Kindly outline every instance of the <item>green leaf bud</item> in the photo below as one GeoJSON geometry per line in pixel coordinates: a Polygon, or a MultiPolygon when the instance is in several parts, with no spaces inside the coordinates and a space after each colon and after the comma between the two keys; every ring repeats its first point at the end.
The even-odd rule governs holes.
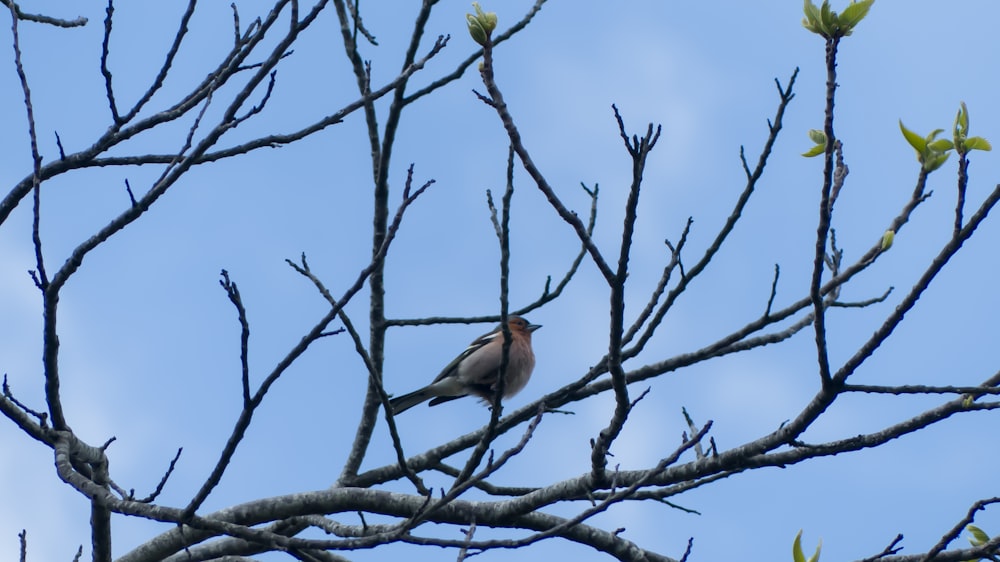
{"type": "Polygon", "coordinates": [[[890,249],[893,243],[894,239],[894,231],[890,229],[885,231],[882,238],[881,243],[881,252],[884,252],[890,249]]]}

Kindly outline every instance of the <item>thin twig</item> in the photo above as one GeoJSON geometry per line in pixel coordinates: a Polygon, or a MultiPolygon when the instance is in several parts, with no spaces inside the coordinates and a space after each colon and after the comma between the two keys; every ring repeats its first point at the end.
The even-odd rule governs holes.
{"type": "Polygon", "coordinates": [[[106,11],[106,16],[104,22],[104,30],[100,63],[101,73],[104,78],[106,95],[113,121],[116,125],[120,125],[123,121],[118,111],[117,105],[114,94],[112,74],[108,65],[108,58],[110,50],[110,40],[113,24],[113,17],[114,9],[113,0],[108,0],[106,11]]]}
{"type": "Polygon", "coordinates": [[[339,312],[362,288],[365,282],[372,273],[382,262],[400,226],[405,210],[434,182],[428,182],[404,199],[387,231],[386,237],[373,256],[372,261],[358,273],[357,277],[340,298],[336,300],[338,306],[333,306],[293,348],[285,356],[262,382],[252,397],[248,406],[243,408],[238,420],[211,473],[184,510],[183,520],[190,520],[198,508],[218,484],[243,438],[255,411],[271,387],[280,377],[315,341],[323,336],[326,326],[338,316],[339,312]]]}
{"type": "Polygon", "coordinates": [[[934,545],[921,559],[922,562],[927,562],[934,559],[936,555],[944,551],[948,544],[957,538],[965,528],[975,520],[975,513],[985,510],[986,507],[993,504],[1000,503],[1000,497],[995,497],[989,499],[979,500],[972,505],[965,516],[934,545]]]}
{"type": "Polygon", "coordinates": [[[250,330],[244,305],[236,283],[231,281],[227,270],[223,269],[220,274],[222,278],[219,282],[226,292],[227,296],[238,312],[238,320],[241,328],[240,347],[241,379],[241,384],[243,399],[243,407],[248,408],[251,402],[251,396],[249,378],[249,371],[248,350],[250,330]]]}
{"type": "Polygon", "coordinates": [[[89,22],[87,18],[80,16],[72,20],[68,20],[39,14],[32,14],[24,12],[21,9],[13,0],[2,0],[2,4],[8,6],[14,13],[16,18],[22,20],[51,25],[64,28],[80,27],[85,25],[89,22]]]}
{"type": "Polygon", "coordinates": [[[539,189],[559,216],[572,227],[590,255],[593,262],[608,283],[613,283],[615,274],[588,233],[586,226],[577,215],[568,209],[556,195],[554,190],[537,167],[523,144],[521,137],[494,78],[493,71],[493,49],[488,37],[483,50],[483,63],[481,75],[490,97],[487,101],[497,112],[508,135],[509,140],[523,167],[531,177],[539,189]]]}
{"type": "Polygon", "coordinates": [[[495,226],[500,252],[499,266],[500,272],[499,298],[500,302],[500,328],[503,339],[499,372],[491,401],[490,418],[482,438],[473,450],[460,473],[453,482],[453,489],[464,485],[479,465],[497,434],[497,427],[503,411],[502,399],[506,386],[512,340],[512,335],[508,321],[509,315],[510,240],[510,224],[511,204],[514,191],[513,175],[514,171],[514,152],[512,147],[508,149],[506,187],[501,202],[501,210],[499,219],[492,198],[488,196],[488,202],[491,213],[491,220],[495,226]]]}
{"type": "Polygon", "coordinates": [[[625,296],[625,290],[640,192],[647,157],[659,138],[661,128],[650,123],[643,137],[634,134],[630,140],[618,108],[613,105],[614,115],[625,146],[632,159],[632,180],[625,208],[625,219],[622,231],[618,263],[613,280],[610,284],[611,291],[609,338],[607,360],[608,370],[611,375],[615,398],[615,410],[608,424],[593,442],[591,458],[591,470],[596,481],[602,483],[606,481],[607,456],[612,443],[619,435],[634,404],[629,398],[622,361],[625,296]]]}

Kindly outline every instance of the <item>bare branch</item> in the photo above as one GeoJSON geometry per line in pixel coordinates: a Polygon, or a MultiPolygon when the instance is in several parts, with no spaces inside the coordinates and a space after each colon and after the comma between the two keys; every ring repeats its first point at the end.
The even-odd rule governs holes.
{"type": "Polygon", "coordinates": [[[311,344],[322,337],[326,328],[338,315],[343,308],[361,289],[368,278],[381,263],[399,228],[405,211],[433,182],[424,184],[412,194],[406,193],[383,242],[373,257],[372,262],[361,271],[337,302],[289,352],[275,367],[260,385],[248,404],[244,407],[214,469],[184,511],[183,521],[189,520],[219,482],[252,420],[253,414],[271,387],[293,362],[307,350],[311,344]]]}
{"type": "Polygon", "coordinates": [[[24,104],[27,121],[32,162],[31,189],[33,193],[33,213],[32,238],[35,254],[37,278],[36,285],[44,292],[49,283],[45,269],[39,228],[40,222],[40,195],[42,158],[39,152],[33,106],[31,98],[31,93],[22,61],[18,23],[19,17],[17,6],[11,1],[8,5],[11,15],[14,57],[15,67],[23,94],[24,104]]]}
{"type": "Polygon", "coordinates": [[[958,236],[962,228],[963,222],[963,217],[968,181],[968,169],[969,163],[966,151],[959,151],[959,159],[957,185],[957,199],[956,203],[953,236],[958,236]]]}
{"type": "Polygon", "coordinates": [[[833,129],[834,117],[834,103],[836,88],[836,55],[840,37],[834,37],[827,40],[826,53],[826,64],[827,74],[824,131],[827,142],[824,160],[823,180],[816,238],[810,294],[813,308],[813,321],[820,380],[825,386],[831,382],[830,366],[828,355],[825,322],[825,306],[821,292],[822,279],[826,254],[826,248],[832,217],[832,193],[834,178],[834,155],[836,140],[833,129]]]}
{"type": "Polygon", "coordinates": [[[0,0],[1,3],[11,9],[17,19],[27,21],[51,25],[64,28],[80,27],[86,25],[88,21],[87,18],[80,16],[72,20],[62,19],[40,14],[32,14],[24,12],[21,9],[13,0],[0,0]]]}
{"type": "Polygon", "coordinates": [[[964,242],[970,238],[977,228],[987,217],[992,209],[1000,199],[1000,185],[999,183],[983,202],[978,210],[969,219],[964,227],[946,243],[914,286],[884,322],[869,339],[832,377],[838,384],[842,384],[858,367],[868,357],[889,337],[902,320],[903,316],[914,306],[919,298],[946,264],[957,254],[964,242]]]}

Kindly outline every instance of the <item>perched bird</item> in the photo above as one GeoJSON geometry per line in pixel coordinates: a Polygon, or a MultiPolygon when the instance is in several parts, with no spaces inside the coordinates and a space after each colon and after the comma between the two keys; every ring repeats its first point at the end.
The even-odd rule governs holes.
{"type": "MultiPolygon", "coordinates": [[[[430,406],[469,395],[475,395],[489,402],[493,399],[500,371],[504,339],[500,325],[491,332],[480,337],[471,343],[468,348],[446,366],[431,384],[413,392],[391,399],[389,404],[396,415],[430,398],[430,406]]],[[[517,316],[510,316],[507,324],[511,334],[511,342],[509,350],[503,397],[508,398],[519,392],[527,384],[536,361],[531,346],[531,333],[541,327],[517,316]]]]}

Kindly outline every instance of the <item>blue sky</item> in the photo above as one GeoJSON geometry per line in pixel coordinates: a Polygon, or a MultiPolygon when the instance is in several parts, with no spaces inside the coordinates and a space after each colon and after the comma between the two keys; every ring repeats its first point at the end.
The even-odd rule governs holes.
{"type": "MultiPolygon", "coordinates": [[[[711,241],[743,186],[739,146],[755,161],[778,101],[774,84],[801,68],[782,136],[745,218],[713,266],[673,311],[646,352],[627,368],[701,347],[761,314],[777,263],[781,265],[778,304],[800,299],[808,287],[822,162],[800,157],[809,146],[806,130],[821,127],[825,77],[822,40],[801,28],[801,3],[604,2],[550,0],[529,28],[497,51],[497,79],[533,157],[566,202],[583,214],[589,207],[579,183],[600,184],[602,195],[595,241],[614,253],[631,169],[609,106],[616,103],[630,131],[641,132],[649,121],[665,127],[645,174],[628,304],[637,313],[666,260],[662,239],[676,240],[688,216],[694,217],[689,261],[711,241]]],[[[251,320],[251,369],[258,382],[326,309],[314,288],[283,263],[305,252],[313,269],[337,295],[367,262],[371,171],[360,113],[306,141],[194,169],[141,219],[92,253],[65,290],[59,309],[63,392],[69,424],[91,444],[117,437],[109,452],[115,481],[144,495],[153,488],[178,446],[185,450],[161,501],[182,506],[207,475],[239,412],[239,334],[234,311],[216,280],[224,267],[239,285],[251,320]]],[[[963,416],[876,450],[735,476],[672,500],[702,514],[693,516],[658,505],[620,505],[595,520],[652,550],[679,558],[690,535],[696,538],[693,559],[783,560],[800,528],[807,546],[823,540],[823,560],[847,560],[873,555],[902,532],[906,554],[925,551],[980,498],[994,496],[994,415],[963,416]]],[[[973,133],[1000,141],[996,23],[1000,8],[991,1],[880,1],[840,51],[837,130],[851,171],[833,221],[847,262],[869,249],[908,197],[919,170],[896,120],[919,132],[950,127],[960,100],[970,107],[973,133]]],[[[418,182],[437,182],[409,211],[387,263],[388,317],[486,315],[497,310],[498,253],[485,202],[485,189],[502,190],[507,141],[496,115],[470,92],[483,88],[475,72],[413,106],[403,119],[390,173],[396,199],[411,162],[418,182]]],[[[348,337],[330,337],[316,345],[277,383],[206,511],[258,497],[327,487],[338,475],[358,417],[366,376],[348,337]]],[[[711,419],[718,446],[730,448],[772,430],[803,408],[818,386],[811,331],[782,345],[707,363],[634,387],[651,389],[613,451],[622,468],[649,467],[680,443],[683,406],[699,421],[711,419]]],[[[986,223],[852,383],[973,384],[996,372],[996,221],[986,223]]],[[[110,122],[98,65],[104,5],[23,4],[24,11],[91,18],[86,28],[65,30],[23,22],[21,40],[45,160],[56,158],[55,130],[69,152],[89,146],[110,122]]],[[[88,504],[55,477],[50,451],[0,422],[0,481],[7,482],[0,505],[0,553],[16,553],[18,529],[27,528],[32,560],[68,559],[88,539],[88,504]]],[[[830,318],[831,360],[842,361],[881,323],[951,233],[955,164],[951,162],[929,180],[934,192],[879,263],[843,291],[844,300],[864,300],[896,286],[887,302],[867,309],[833,311],[830,318]]],[[[292,131],[356,99],[331,10],[280,68],[268,110],[223,140],[226,147],[256,134],[292,131]]],[[[594,268],[585,265],[562,298],[534,314],[538,363],[531,384],[508,404],[516,408],[581,376],[606,346],[607,290],[594,268]]],[[[25,271],[33,268],[30,207],[24,204],[0,229],[0,364],[19,400],[41,409],[39,296],[25,271]]],[[[55,179],[43,189],[42,241],[50,268],[128,205],[124,181],[142,193],[160,170],[143,167],[92,170],[55,179]]],[[[576,252],[575,237],[523,175],[518,175],[513,213],[511,301],[518,306],[537,298],[548,274],[558,279],[576,252]]],[[[614,405],[607,396],[578,403],[575,416],[545,418],[530,449],[501,476],[502,483],[532,485],[576,476],[589,468],[589,441],[606,423],[614,405]]],[[[182,8],[166,3],[117,6],[111,61],[120,100],[134,100],[157,70],[182,8]]],[[[485,326],[453,325],[390,331],[385,366],[386,387],[397,395],[425,383],[485,326]]],[[[205,75],[232,39],[231,11],[224,2],[201,5],[176,72],[149,109],[161,108],[205,75]]],[[[886,399],[842,398],[805,437],[812,441],[842,438],[885,426],[939,402],[928,398],[886,399]]],[[[401,436],[410,455],[474,429],[487,420],[486,409],[471,400],[406,413],[401,436]]],[[[0,180],[10,187],[31,172],[24,113],[11,55],[9,26],[4,26],[0,100],[7,109],[0,180]]],[[[364,48],[376,86],[396,76],[415,8],[361,3],[366,22],[381,46],[364,48]]],[[[412,81],[415,88],[450,70],[474,49],[463,22],[470,3],[446,0],[436,10],[426,35],[452,34],[450,46],[412,81]]],[[[976,153],[970,168],[969,206],[975,206],[1000,178],[996,153],[976,153]]],[[[116,517],[116,556],[168,527],[116,517]]],[[[605,559],[576,545],[548,540],[521,553],[528,559],[605,559]]],[[[165,152],[180,146],[186,127],[134,139],[118,153],[165,152]]],[[[365,468],[393,462],[384,427],[379,427],[365,468]]],[[[483,4],[498,13],[501,28],[519,18],[529,1],[483,4]]],[[[347,308],[361,331],[366,331],[366,293],[347,308]]],[[[267,6],[262,2],[237,2],[244,25],[267,6]]],[[[373,561],[405,552],[395,546],[350,556],[373,561]]],[[[434,561],[455,554],[429,549],[413,554],[434,561]]],[[[998,533],[1000,519],[987,511],[981,526],[998,533]]],[[[481,555],[483,561],[508,558],[501,550],[481,555]]]]}

